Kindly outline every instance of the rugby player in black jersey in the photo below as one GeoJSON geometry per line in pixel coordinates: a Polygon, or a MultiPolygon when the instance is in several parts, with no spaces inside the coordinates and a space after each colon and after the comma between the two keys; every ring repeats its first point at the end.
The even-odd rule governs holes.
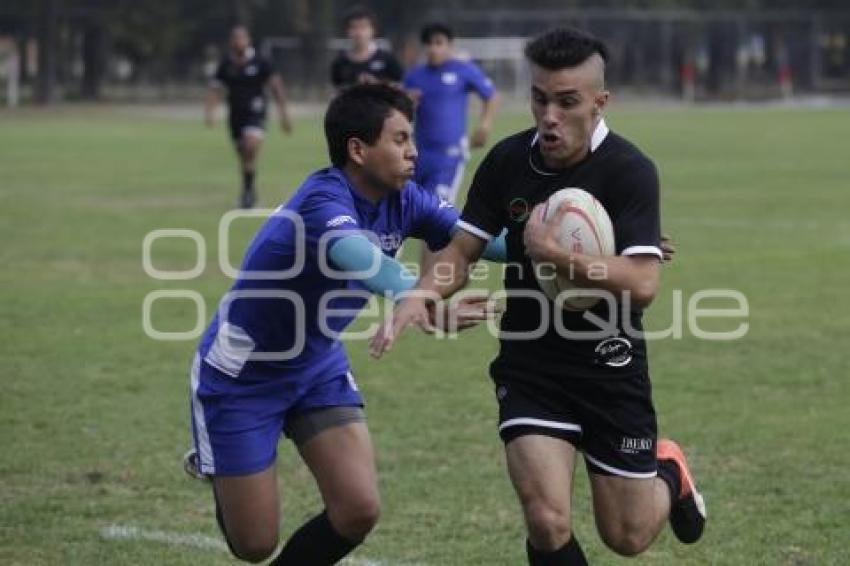
{"type": "Polygon", "coordinates": [[[242,191],[238,204],[243,208],[253,208],[257,199],[255,187],[256,163],[264,136],[267,105],[266,89],[270,89],[277,106],[281,129],[286,133],[292,132],[283,81],[269,61],[257,54],[251,43],[251,37],[246,27],[238,25],[231,30],[228,53],[219,64],[212,80],[205,103],[205,118],[208,126],[214,125],[215,110],[222,97],[226,92],[230,134],[239,158],[242,177],[242,191]]]}
{"type": "Polygon", "coordinates": [[[501,325],[500,351],[490,368],[499,405],[499,431],[505,447],[508,471],[523,510],[527,531],[527,553],[531,565],[586,565],[584,554],[571,530],[571,494],[577,453],[582,451],[590,480],[596,525],[605,544],[619,554],[631,556],[646,550],[668,521],[680,541],[691,544],[700,538],[705,524],[705,506],[681,449],[674,441],[658,438],[645,343],[641,330],[642,310],[651,304],[659,286],[659,265],[664,257],[660,227],[658,175],[654,163],[630,142],[609,130],[603,115],[609,96],[603,80],[608,51],[600,40],[574,29],[555,29],[527,43],[525,54],[531,65],[531,104],[535,127],[508,137],[493,147],[475,174],[457,233],[417,284],[418,292],[398,303],[392,319],[381,326],[370,347],[376,358],[386,352],[408,325],[429,330],[427,302],[449,296],[465,285],[469,270],[488,241],[507,228],[506,309],[501,325]],[[543,204],[555,191],[568,187],[580,187],[595,196],[610,214],[615,232],[616,256],[590,256],[564,249],[557,239],[566,208],[562,206],[548,221],[543,221],[543,204]],[[606,297],[586,312],[568,312],[541,294],[531,261],[549,263],[580,287],[596,289],[606,297]]]}
{"type": "Polygon", "coordinates": [[[331,81],[336,90],[355,84],[379,82],[400,83],[403,75],[403,67],[392,53],[377,46],[374,39],[376,25],[374,14],[365,7],[355,6],[346,12],[344,23],[350,43],[349,49],[338,53],[331,65],[331,81]]]}

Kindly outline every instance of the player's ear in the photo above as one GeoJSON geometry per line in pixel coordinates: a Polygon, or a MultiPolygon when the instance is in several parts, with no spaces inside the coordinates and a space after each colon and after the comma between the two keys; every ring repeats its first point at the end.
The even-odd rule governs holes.
{"type": "Polygon", "coordinates": [[[597,94],[594,100],[594,108],[593,112],[595,116],[601,115],[608,103],[610,94],[608,90],[600,90],[597,94]]]}
{"type": "Polygon", "coordinates": [[[347,147],[348,155],[350,160],[359,166],[363,166],[365,159],[365,153],[368,145],[360,139],[355,137],[348,138],[347,147]]]}

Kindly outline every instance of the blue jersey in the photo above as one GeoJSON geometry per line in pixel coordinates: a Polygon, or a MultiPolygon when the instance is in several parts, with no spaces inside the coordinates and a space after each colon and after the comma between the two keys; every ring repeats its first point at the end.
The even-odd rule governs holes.
{"type": "Polygon", "coordinates": [[[475,63],[452,59],[438,66],[420,65],[410,70],[404,78],[404,88],[420,90],[421,94],[416,110],[415,137],[418,148],[423,151],[444,149],[448,146],[457,146],[466,135],[467,93],[476,92],[484,101],[496,94],[492,83],[475,63]]]}
{"type": "Polygon", "coordinates": [[[374,203],[361,196],[339,168],[328,168],[316,172],[307,178],[295,194],[268,219],[249,246],[239,276],[201,340],[198,353],[204,362],[229,376],[256,379],[281,378],[302,382],[348,370],[348,360],[337,334],[349,324],[368,300],[368,293],[361,283],[333,270],[327,259],[327,251],[337,239],[351,233],[371,232],[385,254],[394,257],[406,237],[422,238],[433,250],[446,246],[458,217],[456,209],[409,181],[402,190],[374,203]],[[336,291],[358,292],[331,298],[329,294],[336,291]]]}

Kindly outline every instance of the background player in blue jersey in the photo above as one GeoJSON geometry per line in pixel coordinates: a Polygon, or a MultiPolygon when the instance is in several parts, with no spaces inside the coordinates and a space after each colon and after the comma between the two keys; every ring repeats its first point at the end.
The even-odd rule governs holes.
{"type": "MultiPolygon", "coordinates": [[[[426,189],[435,192],[441,199],[454,203],[463,178],[465,164],[469,157],[469,147],[476,148],[484,146],[491,129],[497,103],[497,96],[491,80],[474,63],[456,58],[453,49],[453,32],[448,26],[438,23],[425,25],[421,31],[421,41],[426,50],[426,63],[412,69],[405,75],[404,86],[417,101],[415,135],[419,157],[417,161],[415,181],[426,189]],[[466,136],[468,95],[472,92],[479,96],[483,104],[478,125],[469,141],[466,136]]],[[[423,265],[429,260],[428,251],[423,248],[423,265]]]]}
{"type": "Polygon", "coordinates": [[[242,192],[238,204],[244,208],[252,208],[256,201],[255,181],[256,162],[263,139],[267,104],[266,89],[270,88],[278,108],[281,129],[288,134],[291,130],[284,85],[281,77],[273,68],[271,63],[257,54],[251,43],[251,37],[246,27],[240,25],[232,29],[229,42],[229,52],[219,64],[210,86],[205,105],[205,120],[210,127],[214,124],[215,110],[224,92],[226,92],[230,133],[239,159],[242,176],[242,192]]]}
{"type": "MultiPolygon", "coordinates": [[[[335,563],[362,542],[377,520],[380,507],[373,450],[362,407],[363,403],[339,335],[369,298],[369,293],[396,294],[411,288],[415,282],[393,258],[406,237],[420,238],[436,251],[449,242],[459,215],[453,206],[411,182],[417,153],[412,137],[412,101],[401,91],[388,85],[374,84],[349,87],[332,101],[325,116],[325,133],[333,166],[311,174],[288,202],[278,208],[260,230],[247,250],[240,274],[202,338],[191,370],[191,406],[195,449],[187,455],[187,470],[212,479],[219,525],[234,556],[256,562],[271,556],[278,544],[279,502],[275,462],[278,441],[282,432],[293,440],[316,481],[327,509],[295,531],[273,563],[318,566],[335,563]]],[[[483,298],[460,303],[449,319],[450,327],[464,328],[486,318],[483,298]]]]}

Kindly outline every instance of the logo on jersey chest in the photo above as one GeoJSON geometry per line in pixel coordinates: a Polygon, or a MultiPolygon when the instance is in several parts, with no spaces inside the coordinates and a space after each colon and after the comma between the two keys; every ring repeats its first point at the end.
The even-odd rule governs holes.
{"type": "Polygon", "coordinates": [[[508,208],[508,216],[511,221],[518,222],[523,222],[528,218],[530,210],[528,202],[524,198],[518,197],[510,201],[508,208]]]}
{"type": "Polygon", "coordinates": [[[458,77],[457,73],[453,72],[443,72],[441,75],[441,80],[443,84],[450,85],[455,85],[458,81],[458,77]]]}
{"type": "Polygon", "coordinates": [[[258,71],[256,66],[254,65],[250,65],[245,67],[244,72],[246,76],[252,76],[256,75],[258,71]]]}
{"type": "Polygon", "coordinates": [[[381,250],[387,252],[395,252],[401,247],[402,241],[402,233],[397,231],[396,232],[376,234],[381,250]]]}
{"type": "Polygon", "coordinates": [[[384,69],[385,65],[384,61],[380,60],[374,60],[369,63],[369,69],[373,71],[380,71],[384,69]]]}
{"type": "Polygon", "coordinates": [[[326,222],[326,227],[331,228],[335,228],[344,224],[352,224],[357,225],[357,221],[353,217],[349,215],[339,215],[331,219],[326,222]]]}

